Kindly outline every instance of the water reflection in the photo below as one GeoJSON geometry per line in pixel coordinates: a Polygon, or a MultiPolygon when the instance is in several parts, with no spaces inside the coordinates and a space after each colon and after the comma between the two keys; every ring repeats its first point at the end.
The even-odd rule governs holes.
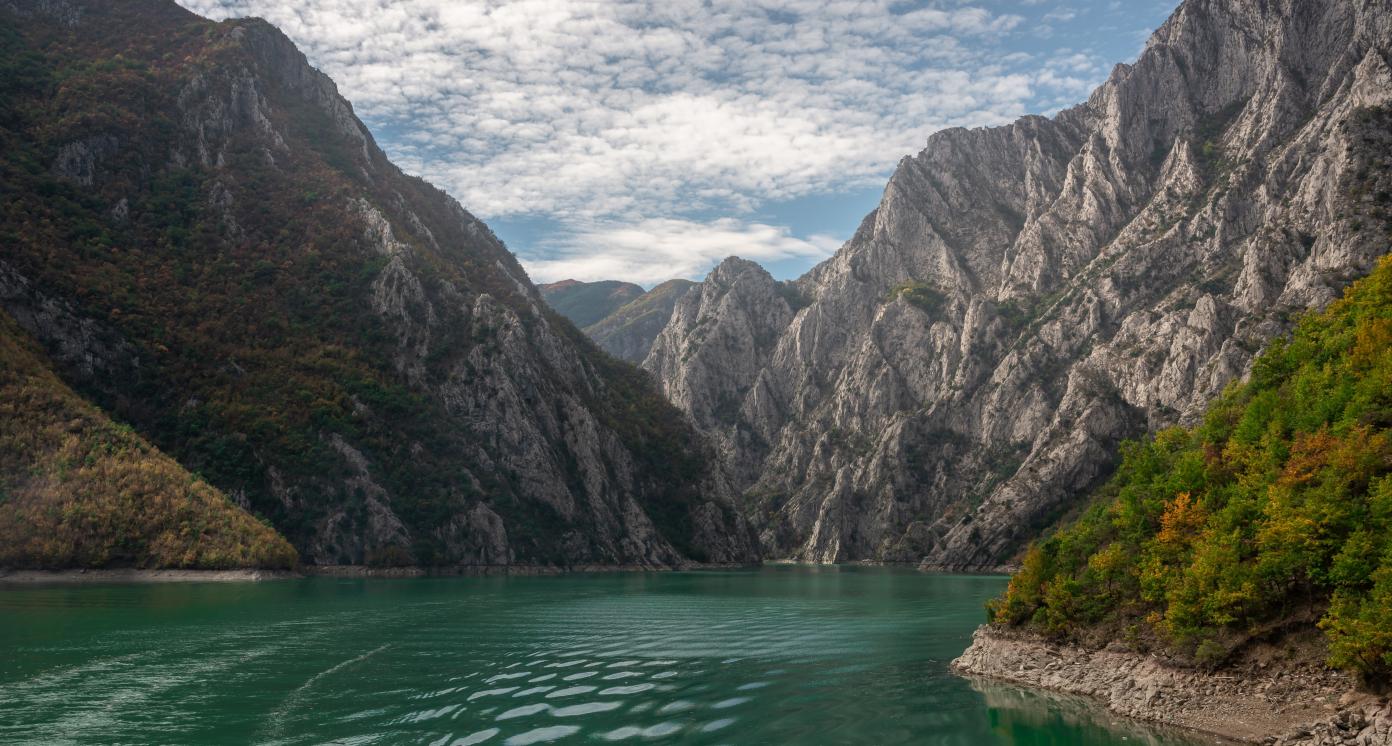
{"type": "Polygon", "coordinates": [[[1118,733],[1124,734],[1128,742],[1142,746],[1173,746],[1177,740],[1198,744],[1215,744],[1221,746],[1236,746],[1238,742],[1178,729],[1143,723],[1116,715],[1093,701],[1085,698],[1044,691],[1024,689],[985,678],[967,677],[972,689],[984,696],[993,733],[1005,744],[1025,746],[1071,746],[1080,738],[1096,741],[1118,733]]]}

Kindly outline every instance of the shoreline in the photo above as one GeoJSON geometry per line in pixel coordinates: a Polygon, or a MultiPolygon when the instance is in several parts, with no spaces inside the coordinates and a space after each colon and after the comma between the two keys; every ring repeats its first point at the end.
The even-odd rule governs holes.
{"type": "Polygon", "coordinates": [[[302,577],[299,572],[287,570],[250,569],[197,570],[187,569],[80,568],[53,570],[16,570],[0,571],[0,588],[9,585],[37,585],[48,584],[71,585],[110,583],[115,584],[132,583],[219,582],[251,582],[302,577]]]}
{"type": "Polygon", "coordinates": [[[919,571],[933,573],[971,575],[997,575],[1012,576],[1020,570],[1020,565],[1016,563],[1005,563],[994,565],[948,565],[925,562],[914,563],[919,571]]]}
{"type": "Polygon", "coordinates": [[[201,569],[81,568],[42,570],[27,569],[0,570],[0,590],[7,586],[108,584],[149,584],[187,582],[256,582],[300,579],[314,577],[389,579],[441,577],[541,576],[583,573],[634,572],[665,572],[693,570],[739,569],[759,566],[743,564],[694,563],[675,567],[629,565],[578,565],[565,567],[538,565],[486,565],[431,567],[412,566],[398,567],[374,567],[363,565],[308,565],[292,570],[246,568],[210,570],[201,569]]]}
{"type": "Polygon", "coordinates": [[[1019,571],[1019,565],[973,566],[954,566],[929,564],[912,560],[901,561],[893,560],[858,559],[829,563],[814,562],[789,558],[763,559],[762,565],[779,566],[845,567],[874,567],[897,568],[937,575],[1007,577],[1019,571]]]}
{"type": "Polygon", "coordinates": [[[1051,642],[1035,635],[982,626],[974,633],[970,647],[950,665],[953,671],[970,679],[978,678],[1090,699],[1116,715],[1245,743],[1271,744],[1275,746],[1322,746],[1326,744],[1383,744],[1392,742],[1392,702],[1358,690],[1350,677],[1321,665],[1271,656],[1246,660],[1215,673],[1183,668],[1161,658],[1111,647],[1098,650],[1051,642]]]}
{"type": "Polygon", "coordinates": [[[0,569],[0,591],[7,586],[192,582],[256,582],[321,577],[386,579],[448,577],[544,576],[583,573],[665,572],[750,569],[764,566],[877,567],[911,569],[934,574],[995,576],[1007,574],[1004,569],[986,569],[970,570],[926,567],[916,562],[893,562],[870,560],[855,560],[839,563],[812,563],[789,559],[772,559],[754,563],[688,563],[676,566],[622,565],[591,564],[567,566],[539,565],[489,565],[376,567],[365,565],[302,565],[294,569],[232,568],[228,569],[128,568],[0,569]]]}

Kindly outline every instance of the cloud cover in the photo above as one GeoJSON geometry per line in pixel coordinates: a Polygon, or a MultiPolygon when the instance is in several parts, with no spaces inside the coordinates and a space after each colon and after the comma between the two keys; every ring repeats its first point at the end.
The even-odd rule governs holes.
{"type": "Polygon", "coordinates": [[[443,187],[484,219],[544,216],[559,227],[550,237],[518,251],[537,280],[619,278],[647,282],[705,271],[712,261],[734,252],[752,258],[826,255],[836,247],[827,237],[794,237],[788,228],[763,224],[750,216],[762,203],[881,185],[899,158],[920,148],[928,133],[944,127],[1001,124],[1035,108],[1077,101],[1106,74],[1107,67],[1096,57],[1068,50],[1046,55],[1008,51],[1004,40],[1041,32],[1016,13],[950,2],[938,6],[887,0],[324,0],[179,0],[185,7],[212,18],[259,15],[280,27],[335,79],[395,161],[443,187]]]}

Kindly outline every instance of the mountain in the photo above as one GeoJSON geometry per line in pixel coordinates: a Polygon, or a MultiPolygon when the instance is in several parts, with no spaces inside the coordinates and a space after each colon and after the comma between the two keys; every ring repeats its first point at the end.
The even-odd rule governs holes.
{"type": "Polygon", "coordinates": [[[547,304],[576,325],[583,328],[600,321],[627,303],[643,295],[643,288],[635,284],[617,281],[580,282],[573,280],[565,280],[557,282],[539,285],[538,289],[547,304]]]}
{"type": "Polygon", "coordinates": [[[1028,116],[1008,126],[935,132],[920,153],[900,162],[876,208],[839,252],[787,287],[746,261],[730,259],[683,299],[645,361],[671,399],[716,440],[768,555],[824,562],[855,559],[914,561],[945,568],[998,567],[1109,474],[1122,440],[1197,418],[1208,401],[1245,373],[1266,340],[1288,329],[1295,313],[1325,305],[1388,250],[1392,7],[1368,0],[1186,0],[1154,34],[1134,65],[1119,65],[1086,102],[1050,118],[1028,116]]]}
{"type": "Polygon", "coordinates": [[[743,561],[758,553],[703,440],[638,370],[610,358],[547,306],[516,260],[490,230],[447,195],[391,165],[330,79],[315,69],[283,34],[260,19],[208,22],[165,0],[0,0],[0,305],[35,339],[63,383],[291,540],[304,562],[437,565],[592,564],[676,565],[690,560],[743,561]]]}
{"type": "Polygon", "coordinates": [[[296,552],[284,539],[126,427],[116,424],[64,385],[44,362],[44,355],[9,315],[0,310],[0,567],[145,566],[210,569],[246,567],[291,567],[297,563],[296,552]]]}
{"type": "Polygon", "coordinates": [[[616,281],[583,282],[568,280],[538,286],[538,290],[551,307],[582,328],[593,341],[612,355],[640,365],[649,353],[654,340],[667,324],[677,303],[696,283],[681,279],[672,279],[645,292],[637,285],[616,281]]]}
{"type": "Polygon", "coordinates": [[[753,457],[768,448],[760,433],[749,428],[750,421],[760,417],[766,421],[780,417],[782,412],[757,413],[757,387],[767,384],[768,370],[777,340],[795,315],[777,282],[757,263],[732,257],[720,263],[700,285],[686,293],[676,305],[667,326],[660,333],[643,365],[660,381],[669,399],[690,416],[697,427],[714,435],[720,443],[722,462],[736,484],[748,484],[757,478],[760,463],[753,457]]]}
{"type": "Polygon", "coordinates": [[[697,284],[688,280],[672,279],[657,286],[613,311],[597,322],[584,327],[586,334],[610,354],[640,365],[648,354],[654,341],[670,320],[676,304],[697,284]]]}
{"type": "Polygon", "coordinates": [[[1392,257],[1386,257],[1370,277],[1359,281],[1325,312],[1303,317],[1291,339],[1279,339],[1253,363],[1250,381],[1231,388],[1210,406],[1201,424],[1191,429],[1171,428],[1126,449],[1119,470],[1078,521],[1032,547],[1004,597],[994,607],[994,620],[1059,639],[1157,649],[1206,666],[1220,666],[1262,637],[1324,631],[1330,663],[1381,687],[1392,679],[1392,257]]]}

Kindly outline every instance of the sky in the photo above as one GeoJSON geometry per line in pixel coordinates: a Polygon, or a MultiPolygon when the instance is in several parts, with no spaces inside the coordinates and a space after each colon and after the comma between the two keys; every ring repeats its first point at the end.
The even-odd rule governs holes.
{"type": "Polygon", "coordinates": [[[778,278],[794,278],[836,251],[877,203],[896,163],[922,149],[929,134],[945,127],[1003,125],[1027,113],[1050,114],[1084,100],[1118,62],[1132,61],[1178,0],[242,0],[179,0],[185,7],[213,19],[259,15],[281,28],[338,85],[393,162],[443,188],[492,227],[537,281],[619,279],[650,286],[675,276],[699,279],[726,255],[760,261],[778,278]]]}

